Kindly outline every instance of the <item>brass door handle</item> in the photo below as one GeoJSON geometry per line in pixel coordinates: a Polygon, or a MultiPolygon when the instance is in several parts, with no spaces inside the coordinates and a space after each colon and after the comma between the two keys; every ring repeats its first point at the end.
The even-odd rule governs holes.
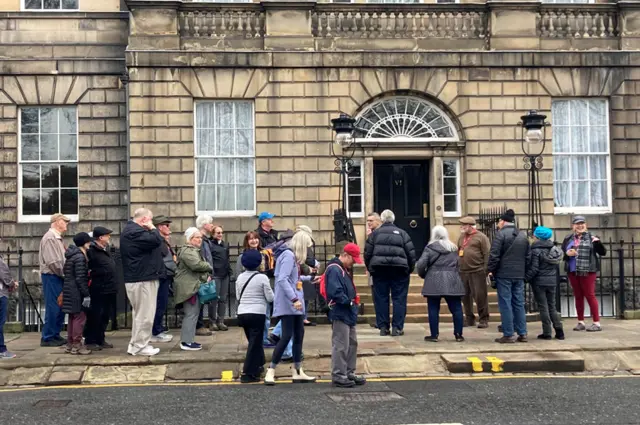
{"type": "Polygon", "coordinates": [[[428,207],[428,203],[423,203],[423,218],[425,218],[425,219],[429,217],[428,207]]]}
{"type": "Polygon", "coordinates": [[[417,224],[416,220],[411,220],[411,222],[409,224],[410,227],[414,229],[417,228],[418,224],[417,224]]]}

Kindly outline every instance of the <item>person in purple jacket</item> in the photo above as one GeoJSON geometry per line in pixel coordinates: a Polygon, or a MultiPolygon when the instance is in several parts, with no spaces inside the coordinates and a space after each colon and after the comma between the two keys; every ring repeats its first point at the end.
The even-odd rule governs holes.
{"type": "Polygon", "coordinates": [[[293,357],[294,367],[292,379],[294,383],[300,383],[315,382],[316,378],[306,375],[301,367],[304,332],[304,322],[305,312],[303,287],[300,278],[300,265],[305,263],[308,250],[313,244],[312,240],[308,233],[303,231],[298,231],[293,235],[292,239],[278,246],[274,252],[276,258],[275,275],[275,292],[272,316],[280,319],[282,323],[282,335],[273,352],[271,364],[267,371],[264,381],[266,385],[275,385],[275,369],[280,362],[284,351],[289,342],[293,337],[293,357]]]}

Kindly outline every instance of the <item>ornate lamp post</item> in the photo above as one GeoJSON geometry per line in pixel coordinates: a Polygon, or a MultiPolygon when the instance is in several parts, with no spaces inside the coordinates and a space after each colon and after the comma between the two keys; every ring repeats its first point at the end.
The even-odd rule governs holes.
{"type": "Polygon", "coordinates": [[[340,208],[334,211],[334,221],[335,243],[346,242],[356,242],[355,234],[352,221],[349,215],[347,203],[347,190],[348,178],[353,166],[353,157],[355,152],[353,148],[354,140],[355,120],[346,114],[341,114],[340,117],[331,120],[332,126],[336,134],[335,138],[335,142],[330,144],[330,153],[335,159],[335,172],[340,174],[340,208]]]}
{"type": "Polygon", "coordinates": [[[542,155],[546,145],[546,127],[550,125],[546,120],[546,115],[538,114],[536,110],[532,110],[527,114],[522,116],[520,124],[522,127],[522,150],[525,155],[523,159],[524,165],[524,169],[529,171],[528,184],[529,188],[528,209],[528,222],[532,233],[538,225],[543,225],[543,220],[541,204],[542,198],[541,188],[539,178],[539,170],[543,168],[543,160],[542,155]]]}

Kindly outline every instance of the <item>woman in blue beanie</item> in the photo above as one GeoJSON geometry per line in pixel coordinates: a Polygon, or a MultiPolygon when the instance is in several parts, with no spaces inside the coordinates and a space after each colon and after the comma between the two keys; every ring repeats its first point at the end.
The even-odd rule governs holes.
{"type": "Polygon", "coordinates": [[[531,248],[532,252],[531,264],[526,274],[526,280],[531,284],[538,307],[539,307],[543,330],[543,333],[538,336],[538,339],[552,340],[552,324],[555,331],[555,338],[561,340],[565,338],[561,320],[556,308],[556,293],[558,272],[558,268],[563,256],[563,251],[552,242],[552,230],[543,226],[538,226],[534,232],[535,240],[531,248]]]}

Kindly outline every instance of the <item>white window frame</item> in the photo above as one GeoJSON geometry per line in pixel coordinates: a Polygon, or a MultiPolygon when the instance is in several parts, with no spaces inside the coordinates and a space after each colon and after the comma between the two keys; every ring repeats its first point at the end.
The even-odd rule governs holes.
{"type": "MultiPolygon", "coordinates": [[[[69,163],[76,164],[77,168],[78,200],[78,211],[80,207],[80,187],[79,134],[79,122],[78,109],[77,105],[26,105],[18,109],[18,147],[17,151],[18,173],[17,180],[18,178],[18,197],[17,201],[18,209],[18,223],[48,223],[52,215],[23,215],[22,192],[23,179],[22,172],[24,164],[58,164],[69,163]],[[41,160],[35,161],[31,160],[23,161],[21,156],[22,152],[22,139],[21,110],[29,108],[69,108],[74,107],[76,114],[76,161],[68,160],[61,161],[59,160],[41,160]]],[[[64,214],[73,222],[79,222],[79,213],[74,214],[64,214]]]]}
{"type": "Polygon", "coordinates": [[[361,208],[361,212],[354,212],[350,211],[350,199],[348,179],[349,178],[347,175],[347,181],[346,188],[345,192],[347,197],[347,201],[346,203],[348,211],[348,216],[354,218],[362,218],[365,216],[364,189],[364,161],[361,159],[353,159],[353,165],[360,168],[360,188],[361,208]]]}
{"type": "Polygon", "coordinates": [[[462,213],[461,202],[461,181],[460,158],[442,158],[442,188],[443,213],[443,217],[461,217],[462,213]],[[453,179],[453,177],[445,176],[444,173],[444,162],[454,162],[456,169],[456,178],[455,176],[456,184],[456,211],[445,211],[445,204],[444,200],[446,195],[454,195],[449,193],[445,193],[445,179],[453,179]]]}
{"type": "MultiPolygon", "coordinates": [[[[256,213],[257,197],[257,176],[256,139],[255,102],[245,99],[203,99],[194,102],[193,124],[194,132],[194,166],[195,210],[197,215],[205,214],[214,217],[255,217],[256,213]],[[198,210],[198,159],[207,157],[198,156],[198,142],[197,111],[198,105],[217,102],[243,102],[250,103],[252,108],[253,142],[254,151],[252,155],[227,157],[231,159],[250,158],[254,160],[253,206],[252,210],[241,211],[217,210],[213,211],[209,210],[198,210]]],[[[213,159],[226,157],[211,156],[213,159]]]]}
{"type": "MultiPolygon", "coordinates": [[[[27,9],[26,6],[26,0],[20,0],[21,11],[30,12],[71,12],[69,11],[75,12],[80,11],[80,1],[82,0],[77,0],[78,2],[78,8],[74,9],[65,9],[61,8],[57,9],[46,9],[42,8],[38,9],[27,9]]],[[[41,5],[44,6],[43,2],[45,0],[41,0],[41,5]]],[[[62,0],[60,0],[61,4],[62,7],[62,0]]],[[[97,0],[91,0],[94,1],[99,1],[97,0]]]]}
{"type": "Polygon", "coordinates": [[[578,2],[569,0],[542,0],[540,1],[544,4],[562,4],[566,5],[571,4],[590,4],[595,3],[595,0],[591,0],[583,1],[578,2]]]}
{"type": "MultiPolygon", "coordinates": [[[[608,206],[604,207],[586,207],[582,206],[578,207],[554,207],[554,215],[592,215],[609,214],[613,212],[613,186],[611,164],[611,146],[610,123],[610,108],[608,98],[590,97],[573,97],[571,98],[561,97],[551,99],[555,101],[577,100],[581,99],[592,100],[604,100],[606,105],[606,112],[605,123],[607,143],[606,163],[607,181],[607,188],[608,206]]],[[[558,153],[552,152],[553,184],[555,186],[555,171],[554,162],[556,156],[582,156],[577,153],[566,152],[558,153]]],[[[551,136],[550,140],[553,148],[553,140],[551,136]]],[[[551,127],[555,124],[552,119],[551,127]]],[[[588,153],[585,155],[590,155],[593,153],[588,153]]],[[[555,196],[555,187],[553,195],[555,196]]],[[[571,128],[568,124],[566,127],[571,128]]]]}

